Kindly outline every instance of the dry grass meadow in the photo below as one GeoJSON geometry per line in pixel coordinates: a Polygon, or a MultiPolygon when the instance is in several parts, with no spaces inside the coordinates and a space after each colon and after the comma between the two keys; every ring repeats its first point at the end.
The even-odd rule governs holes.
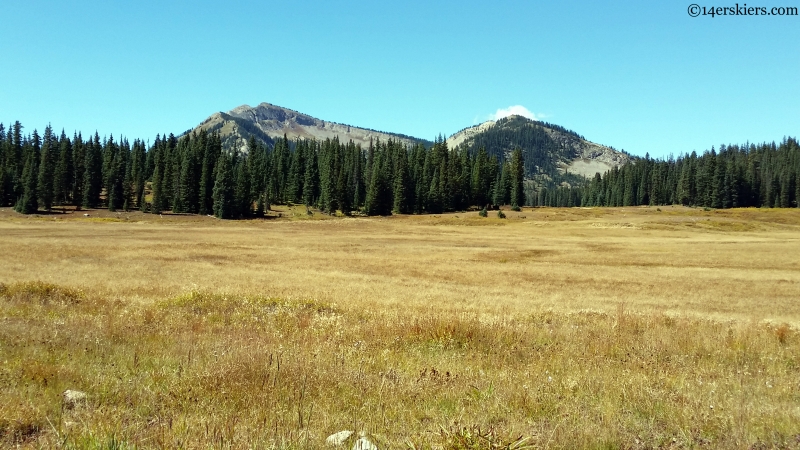
{"type": "Polygon", "coordinates": [[[800,448],[800,210],[753,210],[707,211],[677,207],[601,209],[528,209],[504,219],[478,217],[476,212],[426,216],[367,218],[307,216],[304,209],[281,208],[281,217],[255,221],[218,221],[208,217],[92,212],[25,217],[0,210],[0,448],[323,448],[326,435],[345,429],[366,432],[381,448],[495,449],[540,448],[800,448]],[[66,388],[87,392],[87,401],[72,407],[61,402],[66,388]]]}

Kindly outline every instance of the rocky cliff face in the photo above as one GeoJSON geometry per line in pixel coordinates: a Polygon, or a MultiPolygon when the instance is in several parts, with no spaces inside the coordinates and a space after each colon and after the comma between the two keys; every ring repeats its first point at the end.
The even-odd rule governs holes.
{"type": "Polygon", "coordinates": [[[286,136],[290,140],[299,139],[314,139],[321,141],[338,137],[339,141],[346,142],[351,140],[365,148],[369,146],[370,140],[378,140],[385,141],[389,139],[398,140],[408,145],[412,145],[423,140],[399,134],[383,132],[326,121],[289,109],[267,103],[262,103],[255,107],[242,105],[226,113],[215,113],[198,126],[208,131],[219,130],[227,145],[237,144],[241,150],[246,150],[246,142],[251,135],[266,142],[286,136]]]}

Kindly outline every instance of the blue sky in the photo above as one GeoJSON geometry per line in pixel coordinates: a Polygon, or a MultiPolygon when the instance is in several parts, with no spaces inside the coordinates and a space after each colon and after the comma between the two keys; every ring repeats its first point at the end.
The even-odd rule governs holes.
{"type": "MultiPolygon", "coordinates": [[[[800,135],[800,17],[689,17],[687,7],[695,0],[652,2],[543,1],[421,2],[332,1],[320,2],[173,2],[43,1],[5,2],[0,30],[0,123],[21,120],[27,133],[51,123],[55,128],[153,139],[157,133],[179,133],[196,125],[212,113],[264,101],[294,109],[322,119],[431,139],[440,133],[447,135],[492,117],[498,110],[520,105],[542,119],[577,131],[588,139],[636,154],[663,157],[731,142],[770,141],[800,135]]],[[[747,6],[800,6],[797,0],[754,1],[747,6]]],[[[715,1],[700,6],[734,6],[736,2],[715,1]]]]}

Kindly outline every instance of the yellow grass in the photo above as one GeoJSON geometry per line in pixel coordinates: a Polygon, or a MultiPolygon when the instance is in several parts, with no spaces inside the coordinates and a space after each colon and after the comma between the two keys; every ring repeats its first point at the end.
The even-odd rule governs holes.
{"type": "Polygon", "coordinates": [[[508,219],[479,218],[477,212],[390,218],[334,218],[286,206],[260,221],[226,222],[204,217],[101,212],[26,217],[0,211],[0,437],[0,445],[94,447],[116,445],[149,448],[319,448],[328,434],[345,429],[367,432],[382,448],[514,448],[640,448],[663,447],[763,448],[800,446],[800,229],[800,210],[704,211],[684,208],[542,209],[507,212],[508,219]],[[60,395],[67,388],[88,392],[88,404],[64,410],[60,395]]]}

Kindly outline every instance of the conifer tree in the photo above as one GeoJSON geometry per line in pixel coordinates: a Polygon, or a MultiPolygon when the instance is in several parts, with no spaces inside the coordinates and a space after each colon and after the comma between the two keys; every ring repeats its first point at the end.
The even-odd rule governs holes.
{"type": "Polygon", "coordinates": [[[212,198],[213,198],[213,211],[215,216],[220,219],[228,219],[233,218],[235,206],[233,179],[230,156],[223,154],[218,159],[212,198]]]}
{"type": "Polygon", "coordinates": [[[46,211],[50,211],[52,207],[53,197],[53,182],[55,159],[55,144],[51,126],[47,125],[42,141],[41,156],[37,180],[37,192],[39,205],[43,207],[46,211]]]}
{"type": "Polygon", "coordinates": [[[523,184],[524,180],[524,163],[522,151],[518,148],[512,152],[511,159],[509,166],[510,176],[510,200],[512,207],[519,208],[525,204],[525,196],[523,184]]]}
{"type": "Polygon", "coordinates": [[[27,157],[22,174],[22,183],[23,187],[22,194],[15,208],[16,211],[23,214],[32,214],[37,212],[38,208],[37,194],[36,190],[37,184],[37,176],[38,168],[36,152],[32,150],[27,153],[27,157]]]}
{"type": "Polygon", "coordinates": [[[253,201],[251,189],[251,176],[247,162],[247,158],[237,158],[236,171],[235,202],[235,216],[240,217],[250,217],[252,214],[252,207],[253,201]]]}
{"type": "Polygon", "coordinates": [[[509,203],[510,197],[510,187],[509,166],[507,161],[502,164],[500,173],[498,175],[497,182],[495,183],[493,201],[495,205],[504,205],[509,203]]]}
{"type": "Polygon", "coordinates": [[[407,189],[410,183],[410,176],[408,168],[407,154],[405,150],[401,150],[398,155],[397,162],[395,166],[395,171],[393,191],[393,205],[392,212],[398,214],[407,214],[411,212],[411,207],[410,190],[407,189]]]}
{"type": "Polygon", "coordinates": [[[163,170],[164,164],[163,160],[164,156],[164,146],[159,135],[157,135],[154,144],[149,153],[153,154],[153,171],[151,188],[152,186],[152,196],[150,212],[154,214],[161,214],[163,202],[162,198],[164,194],[163,183],[163,170]]]}
{"type": "Polygon", "coordinates": [[[7,153],[12,162],[7,162],[7,170],[9,174],[11,187],[9,193],[12,200],[15,204],[23,194],[23,179],[22,174],[24,169],[24,165],[27,159],[23,152],[21,131],[23,127],[17,120],[9,131],[7,138],[11,150],[7,153]]]}
{"type": "Polygon", "coordinates": [[[295,150],[291,154],[287,185],[287,199],[294,203],[301,203],[303,195],[303,185],[305,178],[304,170],[306,165],[305,158],[306,142],[298,140],[295,143],[295,150]]]}
{"type": "Polygon", "coordinates": [[[75,205],[79,210],[83,203],[83,196],[85,165],[85,146],[80,133],[75,133],[72,142],[73,165],[72,186],[72,191],[71,196],[73,205],[75,205]]]}
{"type": "Polygon", "coordinates": [[[100,196],[102,185],[102,147],[100,143],[99,135],[96,131],[93,141],[87,142],[85,149],[85,155],[83,187],[83,200],[82,205],[86,208],[94,208],[100,205],[100,196]]]}
{"type": "Polygon", "coordinates": [[[367,215],[388,215],[391,211],[391,203],[389,190],[386,181],[383,165],[384,152],[378,151],[375,155],[372,166],[373,173],[370,177],[370,184],[367,188],[365,206],[365,211],[367,215]]]}
{"type": "Polygon", "coordinates": [[[433,172],[427,194],[426,212],[435,214],[443,211],[442,205],[441,182],[440,172],[437,167],[433,172]]]}
{"type": "Polygon", "coordinates": [[[69,198],[72,193],[73,187],[73,182],[72,177],[74,173],[72,149],[72,144],[62,128],[61,135],[59,139],[58,146],[59,150],[57,164],[56,163],[53,185],[54,183],[54,199],[58,204],[65,205],[69,203],[69,198]]]}
{"type": "Polygon", "coordinates": [[[200,144],[203,149],[203,157],[200,187],[200,214],[212,214],[214,210],[213,207],[213,192],[215,172],[218,159],[222,150],[221,138],[216,131],[209,136],[202,129],[199,135],[200,144]]]}
{"type": "Polygon", "coordinates": [[[0,122],[0,206],[5,206],[8,186],[8,176],[6,168],[7,151],[6,142],[6,137],[4,125],[0,122]]]}
{"type": "Polygon", "coordinates": [[[306,166],[304,175],[303,190],[302,194],[303,202],[306,206],[310,206],[316,204],[319,194],[319,172],[316,145],[313,145],[306,150],[306,166]]]}
{"type": "Polygon", "coordinates": [[[800,208],[800,168],[797,173],[795,175],[795,207],[800,208]]]}

